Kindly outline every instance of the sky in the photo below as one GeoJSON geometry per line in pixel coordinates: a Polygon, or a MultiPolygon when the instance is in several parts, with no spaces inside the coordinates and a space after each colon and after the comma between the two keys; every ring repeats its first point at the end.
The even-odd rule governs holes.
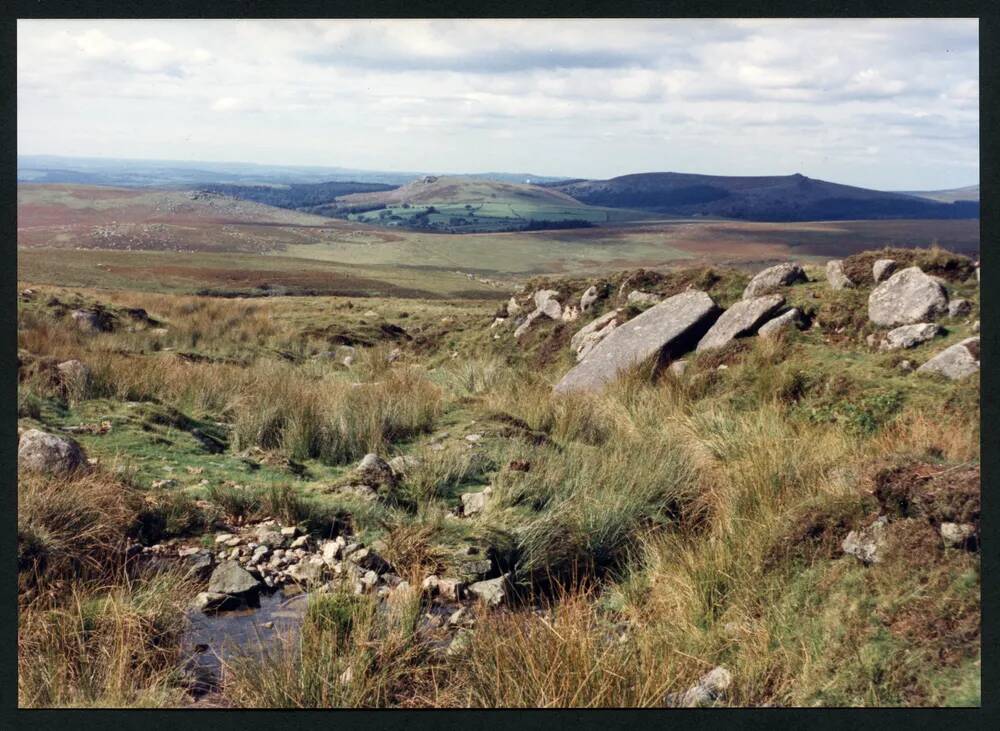
{"type": "Polygon", "coordinates": [[[789,20],[589,20],[328,21],[180,20],[18,20],[18,153],[32,154],[334,166],[378,170],[466,173],[496,171],[604,179],[634,172],[671,171],[725,175],[795,174],[886,190],[942,189],[979,183],[978,23],[975,19],[789,20]]]}

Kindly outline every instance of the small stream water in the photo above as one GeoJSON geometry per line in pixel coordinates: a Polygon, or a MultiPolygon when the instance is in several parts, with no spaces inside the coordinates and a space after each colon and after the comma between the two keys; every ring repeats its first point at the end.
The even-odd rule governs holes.
{"type": "Polygon", "coordinates": [[[218,689],[224,661],[237,655],[254,654],[275,646],[283,639],[293,638],[298,634],[309,596],[303,593],[287,598],[280,590],[271,594],[260,594],[258,606],[210,614],[191,612],[190,625],[182,641],[182,650],[189,658],[188,669],[194,679],[191,692],[197,698],[218,689]]]}

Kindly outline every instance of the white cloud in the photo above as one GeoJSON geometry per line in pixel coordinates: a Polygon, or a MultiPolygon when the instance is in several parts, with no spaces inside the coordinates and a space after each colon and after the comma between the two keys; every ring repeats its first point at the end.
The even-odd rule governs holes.
{"type": "Polygon", "coordinates": [[[879,187],[916,188],[966,184],[978,178],[978,28],[975,19],[906,20],[342,21],[18,21],[18,97],[19,151],[107,155],[187,159],[223,159],[395,169],[457,171],[518,168],[541,174],[600,177],[645,170],[668,169],[740,174],[791,172],[809,159],[808,175],[879,187]]]}

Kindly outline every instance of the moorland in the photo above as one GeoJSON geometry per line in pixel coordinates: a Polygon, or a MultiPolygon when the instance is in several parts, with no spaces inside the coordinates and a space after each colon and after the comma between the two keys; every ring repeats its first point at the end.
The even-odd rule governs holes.
{"type": "MultiPolygon", "coordinates": [[[[374,211],[431,206],[450,218],[438,179],[425,202],[399,198],[406,186],[344,193],[380,207],[339,218],[194,187],[108,187],[63,183],[18,186],[18,693],[20,706],[234,707],[796,706],[979,705],[980,698],[978,219],[751,221],[580,202],[549,181],[528,191],[537,210],[608,210],[583,228],[458,233],[364,217],[374,211]],[[598,388],[562,393],[552,389],[582,364],[632,343],[636,322],[677,323],[700,294],[705,307],[676,338],[653,344],[598,388]],[[761,286],[764,269],[788,274],[761,286]]],[[[458,180],[461,196],[486,196],[479,213],[509,220],[523,182],[458,180]]]]}

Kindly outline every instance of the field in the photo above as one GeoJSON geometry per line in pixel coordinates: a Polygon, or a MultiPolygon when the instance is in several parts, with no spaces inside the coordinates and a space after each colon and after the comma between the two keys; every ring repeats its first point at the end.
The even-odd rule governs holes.
{"type": "Polygon", "coordinates": [[[763,223],[675,219],[604,223],[592,228],[460,235],[389,228],[331,219],[215,196],[195,197],[188,192],[65,186],[20,185],[18,222],[19,276],[35,281],[99,287],[99,283],[190,293],[206,290],[256,292],[265,284],[299,293],[362,294],[436,293],[451,296],[477,296],[491,288],[479,280],[499,281],[508,289],[527,277],[542,274],[596,273],[632,267],[660,268],[707,264],[754,268],[795,257],[812,263],[884,246],[928,246],[935,242],[951,250],[976,255],[979,249],[979,223],[975,220],[763,223]],[[102,250],[90,255],[73,249],[102,250]]]}
{"type": "MultiPolygon", "coordinates": [[[[691,358],[684,376],[635,370],[602,394],[557,399],[550,387],[575,361],[568,338],[586,322],[626,303],[627,281],[662,296],[702,287],[724,307],[736,302],[749,276],[745,270],[677,264],[664,274],[625,272],[536,278],[515,300],[529,309],[534,288],[552,288],[569,304],[592,284],[607,295],[575,323],[541,319],[520,339],[493,319],[511,291],[457,277],[485,299],[464,299],[416,278],[408,291],[233,300],[185,294],[197,286],[248,286],[249,280],[221,278],[227,261],[270,263],[267,279],[349,270],[343,263],[250,254],[20,250],[18,305],[18,428],[36,428],[78,440],[91,464],[66,477],[22,473],[18,485],[20,706],[457,707],[664,706],[717,666],[732,679],[710,702],[730,706],[978,705],[980,701],[979,547],[948,547],[937,533],[942,521],[979,519],[979,378],[949,381],[903,370],[972,334],[980,294],[968,262],[939,251],[920,253],[922,265],[948,275],[951,295],[972,301],[970,314],[942,320],[945,335],[909,351],[881,352],[868,346],[867,289],[831,291],[819,267],[807,266],[811,281],[786,289],[787,299],[810,315],[813,327],[772,340],[751,337],[691,358]],[[308,584],[298,629],[285,636],[258,624],[270,650],[263,657],[253,641],[223,662],[223,673],[207,687],[191,675],[190,603],[206,582],[185,572],[179,552],[217,546],[217,535],[252,530],[267,517],[295,527],[313,545],[345,533],[386,558],[400,581],[384,596],[308,584]],[[421,586],[428,575],[467,570],[487,579],[510,571],[513,583],[501,607],[434,597],[421,586]],[[883,560],[868,566],[840,549],[848,532],[868,527],[879,514],[888,517],[883,560]],[[365,453],[411,460],[369,500],[352,491],[365,453]],[[111,317],[108,332],[84,332],[68,314],[89,307],[111,317]],[[70,358],[85,364],[86,376],[71,381],[55,367],[70,358]],[[474,515],[463,496],[488,490],[484,510],[474,515]]],[[[366,265],[358,276],[444,278],[440,272],[366,265]]]]}

